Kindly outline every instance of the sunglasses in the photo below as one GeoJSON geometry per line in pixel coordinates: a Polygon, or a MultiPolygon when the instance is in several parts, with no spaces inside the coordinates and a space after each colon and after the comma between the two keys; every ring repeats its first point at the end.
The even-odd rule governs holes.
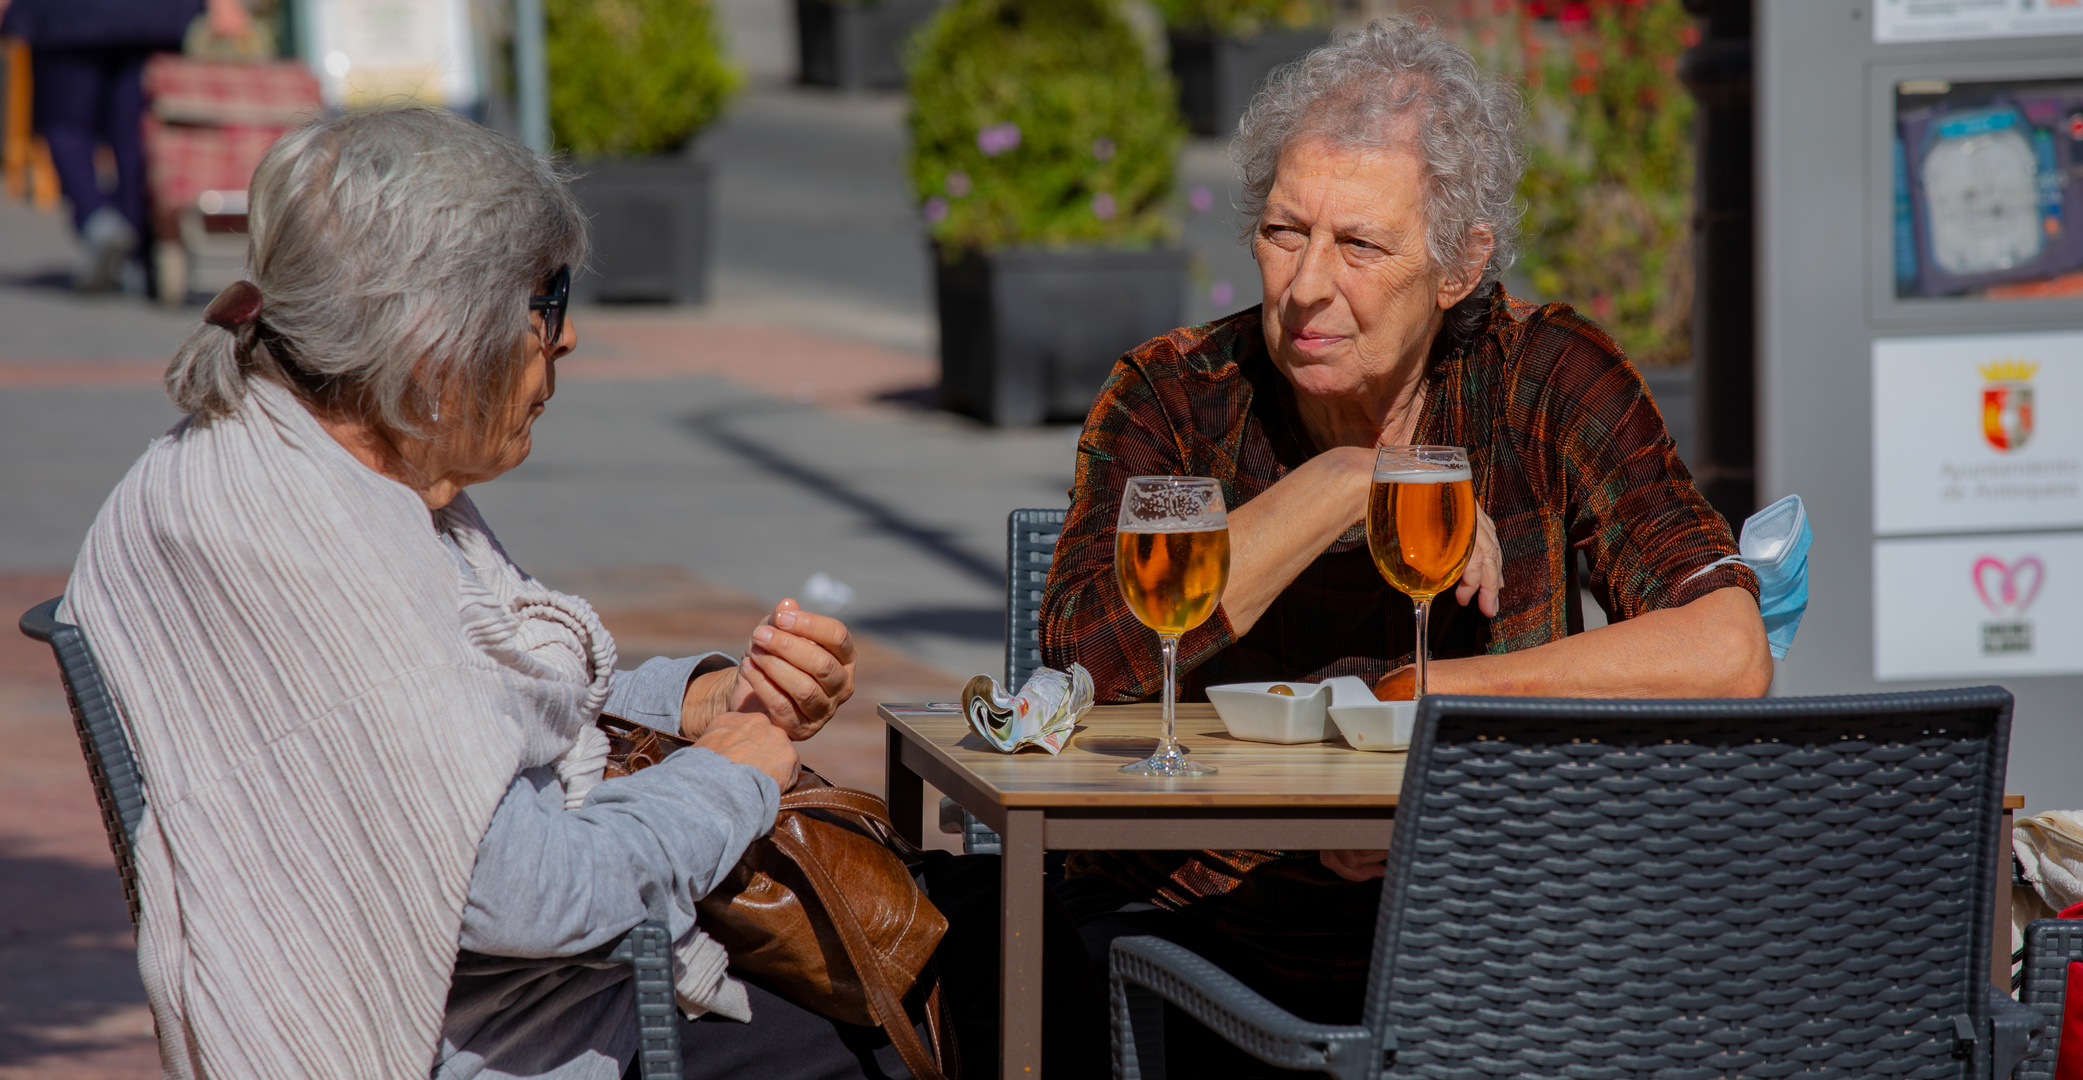
{"type": "Polygon", "coordinates": [[[553,351],[561,339],[569,303],[571,272],[569,266],[562,266],[551,276],[547,295],[530,296],[528,303],[529,311],[543,311],[543,328],[545,349],[553,351]]]}

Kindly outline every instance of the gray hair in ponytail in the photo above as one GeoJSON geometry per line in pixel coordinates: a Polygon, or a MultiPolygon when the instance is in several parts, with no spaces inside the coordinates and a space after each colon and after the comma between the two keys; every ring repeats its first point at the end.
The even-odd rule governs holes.
{"type": "Polygon", "coordinates": [[[532,328],[526,301],[560,266],[583,264],[587,245],[584,218],[562,174],[549,159],[459,116],[435,109],[412,108],[326,117],[287,134],[266,153],[251,182],[247,276],[264,298],[257,318],[231,328],[205,323],[187,337],[167,370],[165,384],[176,406],[207,420],[236,413],[252,377],[287,385],[311,406],[344,413],[404,435],[417,436],[459,389],[471,415],[455,418],[478,430],[506,400],[520,371],[515,359],[532,328]]]}

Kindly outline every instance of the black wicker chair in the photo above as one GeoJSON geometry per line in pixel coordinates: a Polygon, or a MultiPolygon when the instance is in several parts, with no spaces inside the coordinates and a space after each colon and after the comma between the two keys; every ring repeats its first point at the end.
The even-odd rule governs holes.
{"type": "Polygon", "coordinates": [[[2050,1080],[2055,1075],[2069,964],[2083,961],[2083,919],[2042,919],[2027,923],[2023,961],[2018,976],[2019,1000],[2039,1012],[2047,1023],[2046,1050],[2042,1055],[2020,1066],[2015,1075],[2021,1080],[2050,1080]]]}
{"type": "MultiPolygon", "coordinates": [[[[1039,641],[1041,595],[1067,511],[1060,509],[1016,509],[1009,514],[1007,525],[1007,588],[1004,679],[1001,685],[1015,691],[1042,664],[1039,641]]],[[[940,806],[941,828],[961,835],[965,854],[998,854],[1002,850],[999,835],[945,797],[940,806]]]]}
{"type": "Polygon", "coordinates": [[[1782,1075],[2002,1078],[2035,1052],[2044,1018],[1988,985],[1988,965],[2011,694],[1990,688],[1855,697],[1713,701],[1614,701],[1431,697],[1422,704],[1395,824],[1361,1026],[1311,1025],[1275,1007],[1202,958],[1154,937],[1117,939],[1111,959],[1117,1077],[1162,1076],[1161,1000],[1170,1002],[1264,1062],[1343,1078],[1553,1076],[1669,1078],[1782,1075]]]}
{"type": "MultiPolygon", "coordinates": [[[[131,844],[145,808],[146,787],[126,731],[82,630],[55,617],[62,597],[41,603],[23,615],[19,627],[26,636],[49,644],[53,649],[100,807],[134,929],[140,914],[131,844]]],[[[546,962],[567,963],[585,959],[632,965],[640,1042],[637,1062],[642,1080],[679,1080],[681,1073],[679,1022],[674,1005],[670,934],[664,925],[646,921],[629,930],[617,943],[593,956],[546,962]]]]}

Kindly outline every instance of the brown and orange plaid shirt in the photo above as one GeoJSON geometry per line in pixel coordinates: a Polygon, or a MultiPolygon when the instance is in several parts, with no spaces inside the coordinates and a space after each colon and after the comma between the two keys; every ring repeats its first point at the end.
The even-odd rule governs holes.
{"type": "MultiPolygon", "coordinates": [[[[1557,640],[1570,632],[1571,568],[1578,550],[1589,558],[1588,587],[1613,620],[1675,606],[1731,585],[1757,592],[1755,576],[1739,563],[1688,576],[1736,549],[1727,522],[1700,497],[1639,374],[1608,334],[1564,304],[1535,308],[1495,288],[1483,324],[1458,347],[1440,349],[1431,366],[1415,441],[1468,448],[1477,500],[1495,524],[1504,560],[1504,585],[1495,619],[1444,594],[1435,602],[1430,634],[1434,658],[1512,652],[1557,640]]],[[[1045,663],[1060,668],[1077,661],[1092,672],[1101,703],[1152,700],[1161,692],[1162,664],[1156,636],[1136,620],[1119,591],[1113,571],[1115,518],[1126,479],[1144,474],[1217,478],[1231,509],[1246,503],[1317,453],[1300,421],[1291,387],[1269,358],[1257,307],[1208,324],[1175,330],[1123,356],[1097,398],[1080,441],[1070,508],[1043,596],[1041,639],[1045,663]]],[[[1154,904],[1206,913],[1277,973],[1356,984],[1367,963],[1378,886],[1354,886],[1321,867],[1312,852],[1081,852],[1071,871],[1105,873],[1154,904]],[[1297,912],[1310,912],[1311,934],[1292,934],[1297,912]]],[[[1413,660],[1413,603],[1382,580],[1362,540],[1336,543],[1312,563],[1241,638],[1220,611],[1180,643],[1181,699],[1202,699],[1207,685],[1256,680],[1316,680],[1341,675],[1377,676],[1413,660]]]]}

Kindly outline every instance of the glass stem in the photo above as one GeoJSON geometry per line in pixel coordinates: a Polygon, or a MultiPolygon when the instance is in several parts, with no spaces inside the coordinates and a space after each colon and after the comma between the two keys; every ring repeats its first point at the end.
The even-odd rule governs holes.
{"type": "Polygon", "coordinates": [[[1428,597],[1416,599],[1415,606],[1416,641],[1414,650],[1416,671],[1414,697],[1422,698],[1427,691],[1427,683],[1429,659],[1429,613],[1432,600],[1428,597]]]}
{"type": "Polygon", "coordinates": [[[1177,756],[1175,735],[1176,669],[1176,657],[1179,638],[1174,635],[1160,635],[1164,666],[1163,705],[1163,724],[1164,742],[1158,753],[1167,758],[1177,756]]]}

